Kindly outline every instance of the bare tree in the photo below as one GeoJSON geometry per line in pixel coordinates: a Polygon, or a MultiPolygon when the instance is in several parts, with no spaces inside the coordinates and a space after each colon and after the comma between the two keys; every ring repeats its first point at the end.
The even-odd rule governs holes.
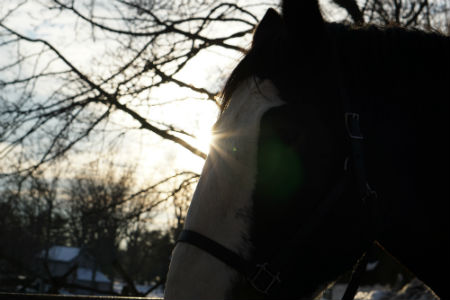
{"type": "MultiPolygon", "coordinates": [[[[212,52],[236,57],[244,52],[254,27],[258,21],[257,10],[269,5],[250,1],[219,2],[210,0],[188,1],[154,1],[120,0],[111,1],[25,0],[9,2],[0,9],[0,125],[0,176],[33,177],[47,167],[59,163],[97,147],[99,143],[115,145],[119,139],[125,144],[130,143],[135,132],[144,132],[147,139],[157,136],[162,139],[170,141],[204,160],[206,153],[195,144],[195,131],[152,113],[162,106],[191,99],[218,106],[218,95],[224,72],[215,72],[216,82],[198,83],[187,73],[201,56],[212,52]],[[50,34],[41,34],[52,24],[62,29],[65,36],[59,40],[50,34]],[[175,95],[153,96],[160,89],[180,90],[175,95]],[[87,56],[96,53],[86,64],[79,52],[87,56]]],[[[117,249],[120,242],[129,238],[131,220],[138,224],[150,223],[158,205],[165,203],[173,204],[175,224],[171,221],[170,225],[181,228],[192,190],[198,178],[198,174],[188,171],[177,171],[162,178],[156,174],[152,184],[141,183],[140,190],[130,188],[129,176],[120,180],[92,178],[88,175],[72,179],[67,197],[71,201],[65,212],[68,219],[67,232],[71,233],[70,244],[95,248],[117,249]]],[[[101,148],[92,160],[100,159],[109,149],[101,148]]],[[[70,171],[67,177],[76,177],[76,171],[70,171]]],[[[133,233],[146,236],[139,230],[133,233]]],[[[117,254],[111,253],[110,262],[117,254]]],[[[173,239],[177,229],[169,236],[173,239]]]]}
{"type": "Polygon", "coordinates": [[[362,24],[391,25],[401,26],[409,28],[416,28],[429,31],[439,31],[443,33],[450,33],[450,6],[447,0],[363,0],[359,1],[355,0],[332,0],[332,2],[346,11],[354,23],[361,25],[362,24]]]}
{"type": "Polygon", "coordinates": [[[41,174],[36,173],[31,176],[24,177],[19,175],[9,177],[7,182],[3,182],[0,192],[0,239],[2,240],[0,250],[0,287],[15,290],[19,287],[24,289],[32,286],[35,279],[39,277],[38,270],[34,268],[36,256],[44,249],[48,249],[50,245],[68,243],[68,237],[66,233],[66,221],[60,208],[61,204],[57,190],[58,180],[57,176],[49,180],[44,178],[41,174]]]}
{"type": "MultiPolygon", "coordinates": [[[[105,1],[69,1],[57,0],[35,1],[29,0],[9,5],[0,17],[0,49],[8,54],[8,61],[2,61],[0,85],[1,93],[0,155],[4,159],[19,152],[22,156],[28,156],[30,163],[27,170],[31,171],[64,155],[82,141],[100,133],[105,133],[105,128],[115,115],[125,115],[130,125],[116,127],[116,136],[136,129],[148,131],[181,146],[201,158],[207,155],[190,141],[195,135],[172,124],[151,119],[145,109],[162,104],[152,98],[153,90],[167,84],[183,88],[193,97],[217,102],[218,86],[200,86],[179,76],[193,59],[208,49],[244,52],[245,48],[236,40],[250,35],[258,19],[250,10],[234,3],[211,1],[147,1],[127,0],[105,1]],[[93,62],[95,68],[80,66],[75,55],[69,56],[58,44],[44,37],[31,34],[32,28],[20,28],[13,18],[31,5],[38,5],[42,2],[41,7],[50,16],[72,18],[75,26],[82,27],[66,33],[82,39],[89,39],[94,47],[100,43],[108,48],[93,62]],[[212,30],[218,27],[226,28],[230,23],[235,30],[212,30]],[[29,149],[38,142],[39,146],[30,154],[29,149]],[[43,95],[39,89],[43,89],[47,92],[43,95]],[[90,34],[85,36],[89,28],[90,34]]],[[[169,98],[165,101],[177,100],[169,98]]]]}
{"type": "MultiPolygon", "coordinates": [[[[150,1],[128,0],[103,1],[79,0],[11,1],[0,12],[0,50],[4,54],[0,64],[0,159],[5,166],[20,159],[24,167],[19,171],[31,173],[43,166],[89,147],[95,148],[95,142],[102,138],[106,144],[114,144],[118,140],[129,141],[131,132],[147,132],[180,146],[196,156],[205,158],[207,154],[195,144],[195,132],[172,120],[161,118],[154,114],[159,106],[181,100],[180,96],[167,94],[161,99],[153,95],[161,88],[180,89],[190,98],[202,99],[206,102],[218,103],[218,92],[225,73],[219,71],[212,75],[215,80],[198,84],[189,74],[193,69],[192,65],[206,53],[214,52],[229,55],[244,53],[258,18],[269,5],[276,6],[277,1],[235,1],[227,2],[207,0],[150,1]],[[64,27],[64,43],[59,44],[58,40],[42,33],[50,25],[64,27]],[[80,53],[70,52],[73,47],[87,56],[95,54],[89,64],[80,62],[80,53]],[[33,19],[31,12],[39,11],[39,19],[33,19]],[[20,21],[24,18],[32,19],[29,26],[20,21]],[[68,20],[61,24],[53,20],[68,20]],[[79,42],[84,48],[76,48],[79,42]],[[92,52],[87,47],[96,48],[92,52]]],[[[332,0],[347,11],[355,23],[399,24],[407,26],[430,27],[432,22],[431,17],[437,15],[448,24],[448,6],[445,0],[364,0],[332,0]]],[[[3,176],[17,171],[5,167],[3,176]]]]}
{"type": "MultiPolygon", "coordinates": [[[[149,113],[155,105],[162,105],[152,97],[153,90],[167,85],[185,89],[185,94],[218,103],[219,84],[198,85],[184,74],[188,65],[207,51],[244,53],[248,39],[258,21],[258,11],[276,2],[240,1],[225,2],[208,0],[190,1],[150,1],[128,0],[103,1],[73,0],[50,0],[40,1],[26,0],[9,2],[0,12],[0,48],[4,58],[0,62],[0,159],[5,160],[21,156],[29,162],[25,170],[31,172],[43,165],[65,155],[83,142],[88,143],[107,132],[111,141],[134,130],[144,130],[175,143],[203,159],[207,155],[191,141],[195,134],[166,120],[159,120],[149,113]],[[71,20],[73,28],[63,33],[73,37],[71,47],[82,41],[93,47],[105,46],[102,51],[97,51],[97,57],[87,66],[79,63],[77,55],[46,36],[34,33],[34,28],[16,21],[31,9],[41,9],[43,17],[42,22],[36,22],[35,28],[42,28],[45,23],[58,18],[71,20]],[[128,124],[112,124],[118,115],[127,117],[121,120],[128,124]]],[[[434,17],[442,28],[448,28],[449,7],[446,0],[332,0],[338,5],[345,8],[355,23],[397,24],[431,29],[434,17]]],[[[168,95],[166,101],[176,101],[168,95]]]]}
{"type": "MultiPolygon", "coordinates": [[[[154,218],[158,216],[157,210],[161,205],[173,202],[179,192],[186,192],[185,185],[189,182],[195,183],[199,175],[188,172],[172,176],[136,192],[133,170],[123,173],[112,165],[105,168],[100,166],[96,171],[90,170],[73,178],[61,181],[57,175],[48,180],[41,174],[34,173],[25,177],[18,175],[10,176],[0,191],[0,237],[2,241],[0,251],[0,288],[16,292],[19,287],[33,289],[37,278],[51,286],[51,291],[55,293],[62,288],[85,288],[67,281],[67,276],[74,271],[73,267],[62,276],[57,276],[51,272],[48,262],[48,250],[55,245],[77,246],[94,256],[94,270],[100,270],[112,277],[122,277],[132,288],[139,279],[149,281],[153,278],[156,283],[163,283],[174,241],[172,232],[166,228],[155,226],[154,218]],[[41,258],[38,265],[35,260],[41,258]]],[[[129,294],[143,295],[134,288],[130,289],[129,294]]],[[[91,289],[90,292],[102,292],[91,289]]]]}

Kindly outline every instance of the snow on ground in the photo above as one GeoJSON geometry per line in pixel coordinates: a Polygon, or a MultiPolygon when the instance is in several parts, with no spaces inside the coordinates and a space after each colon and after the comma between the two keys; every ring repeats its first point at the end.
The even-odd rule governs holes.
{"type": "MultiPolygon", "coordinates": [[[[145,296],[145,297],[156,298],[163,298],[164,294],[163,286],[159,286],[154,290],[145,296]]],[[[126,285],[124,282],[116,280],[113,284],[113,291],[120,294],[125,286],[126,285]]],[[[135,287],[139,292],[144,293],[146,293],[152,286],[153,285],[138,284],[137,283],[135,287]]]]}
{"type": "MultiPolygon", "coordinates": [[[[93,270],[88,268],[77,267],[77,279],[80,280],[89,282],[92,281],[92,275],[93,270]]],[[[98,282],[109,283],[110,281],[106,275],[100,271],[97,270],[95,273],[95,281],[98,282]]]]}
{"type": "MultiPolygon", "coordinates": [[[[421,281],[415,279],[397,291],[393,291],[387,287],[380,286],[364,287],[360,287],[355,297],[355,300],[438,300],[439,298],[435,297],[433,293],[429,290],[427,288],[421,281]]],[[[331,292],[320,299],[322,300],[336,300],[341,299],[345,291],[346,285],[344,284],[337,284],[331,288],[331,292]]]]}
{"type": "MultiPolygon", "coordinates": [[[[415,279],[396,292],[388,287],[379,285],[369,286],[363,286],[358,289],[358,292],[355,297],[355,300],[438,300],[439,298],[435,297],[431,291],[430,292],[421,281],[415,279]]],[[[331,288],[331,293],[326,293],[320,300],[341,300],[346,288],[346,284],[337,284],[331,288]]],[[[162,299],[164,295],[163,287],[161,286],[145,296],[151,298],[162,299]]],[[[114,290],[119,293],[123,287],[124,283],[116,281],[114,283],[114,290]]],[[[150,285],[136,285],[136,289],[141,292],[149,291],[150,285]]]]}

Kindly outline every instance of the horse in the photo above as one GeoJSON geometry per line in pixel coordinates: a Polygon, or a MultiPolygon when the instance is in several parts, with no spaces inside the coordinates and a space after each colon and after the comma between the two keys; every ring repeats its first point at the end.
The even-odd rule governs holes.
{"type": "Polygon", "coordinates": [[[357,268],[376,244],[406,267],[443,299],[449,299],[448,278],[450,245],[449,200],[449,128],[450,38],[440,34],[396,27],[356,26],[325,22],[316,0],[283,0],[280,13],[270,8],[255,30],[251,47],[231,74],[224,87],[222,111],[213,129],[214,138],[187,215],[183,230],[173,251],[166,283],[165,299],[283,299],[287,298],[312,299],[349,270],[357,268]]]}

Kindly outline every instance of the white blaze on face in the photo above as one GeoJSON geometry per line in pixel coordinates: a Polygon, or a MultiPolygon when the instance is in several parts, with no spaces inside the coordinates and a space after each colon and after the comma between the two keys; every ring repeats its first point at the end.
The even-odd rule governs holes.
{"type": "MultiPolygon", "coordinates": [[[[249,234],[249,219],[244,216],[252,212],[252,192],[255,185],[257,156],[257,145],[261,118],[268,109],[283,104],[274,85],[269,80],[261,81],[253,79],[248,79],[233,93],[229,105],[214,127],[214,133],[212,145],[189,209],[185,224],[185,229],[193,230],[206,236],[248,259],[250,248],[245,239],[249,234]]],[[[180,243],[174,248],[166,284],[165,299],[220,299],[225,297],[238,273],[220,261],[204,251],[186,243],[180,243]]]]}

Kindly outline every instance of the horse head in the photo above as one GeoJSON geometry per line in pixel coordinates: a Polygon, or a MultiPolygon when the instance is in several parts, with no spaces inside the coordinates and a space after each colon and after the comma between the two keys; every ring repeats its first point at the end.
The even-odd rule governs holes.
{"type": "MultiPolygon", "coordinates": [[[[414,202],[413,208],[405,208],[405,203],[425,194],[413,184],[421,179],[426,186],[442,185],[432,195],[448,194],[448,156],[443,156],[448,147],[448,108],[448,102],[440,102],[433,107],[405,105],[406,98],[425,93],[425,89],[407,90],[403,85],[387,84],[378,90],[367,92],[384,71],[385,61],[403,62],[400,54],[387,48],[394,41],[401,47],[417,39],[424,39],[423,34],[395,30],[391,33],[373,28],[360,30],[337,24],[329,24],[323,20],[316,0],[284,0],[281,14],[270,8],[255,30],[251,48],[229,77],[224,89],[222,111],[214,129],[214,138],[189,210],[182,235],[174,250],[167,280],[165,298],[172,299],[276,298],[313,298],[329,284],[354,265],[375,240],[382,240],[395,252],[406,253],[412,239],[402,239],[403,244],[395,243],[401,231],[398,219],[407,220],[424,231],[433,230],[434,251],[443,257],[448,248],[448,220],[442,211],[448,211],[448,203],[434,202],[438,215],[429,213],[421,223],[414,220],[423,202],[414,202]],[[421,159],[430,156],[430,150],[410,146],[422,138],[423,130],[409,131],[404,128],[418,128],[416,116],[423,110],[441,116],[436,119],[426,117],[432,135],[447,137],[444,141],[433,141],[441,164],[437,170],[436,180],[432,182],[421,173],[432,171],[421,159]],[[424,169],[411,171],[397,160],[402,157],[424,169]],[[376,200],[373,186],[382,200],[376,200]],[[370,46],[379,43],[381,48],[370,46]],[[366,141],[363,134],[370,136],[366,141]],[[400,137],[397,130],[403,130],[400,137]]],[[[404,260],[411,261],[433,252],[422,246],[404,260]]],[[[433,43],[450,50],[448,38],[433,37],[433,43]]],[[[426,277],[436,269],[418,264],[416,269],[426,277]]],[[[427,81],[445,84],[446,76],[435,76],[427,81]]],[[[437,278],[434,286],[443,292],[445,283],[437,278]]],[[[426,71],[430,66],[419,60],[417,64],[426,71]]],[[[413,57],[420,57],[419,50],[413,57]]]]}

